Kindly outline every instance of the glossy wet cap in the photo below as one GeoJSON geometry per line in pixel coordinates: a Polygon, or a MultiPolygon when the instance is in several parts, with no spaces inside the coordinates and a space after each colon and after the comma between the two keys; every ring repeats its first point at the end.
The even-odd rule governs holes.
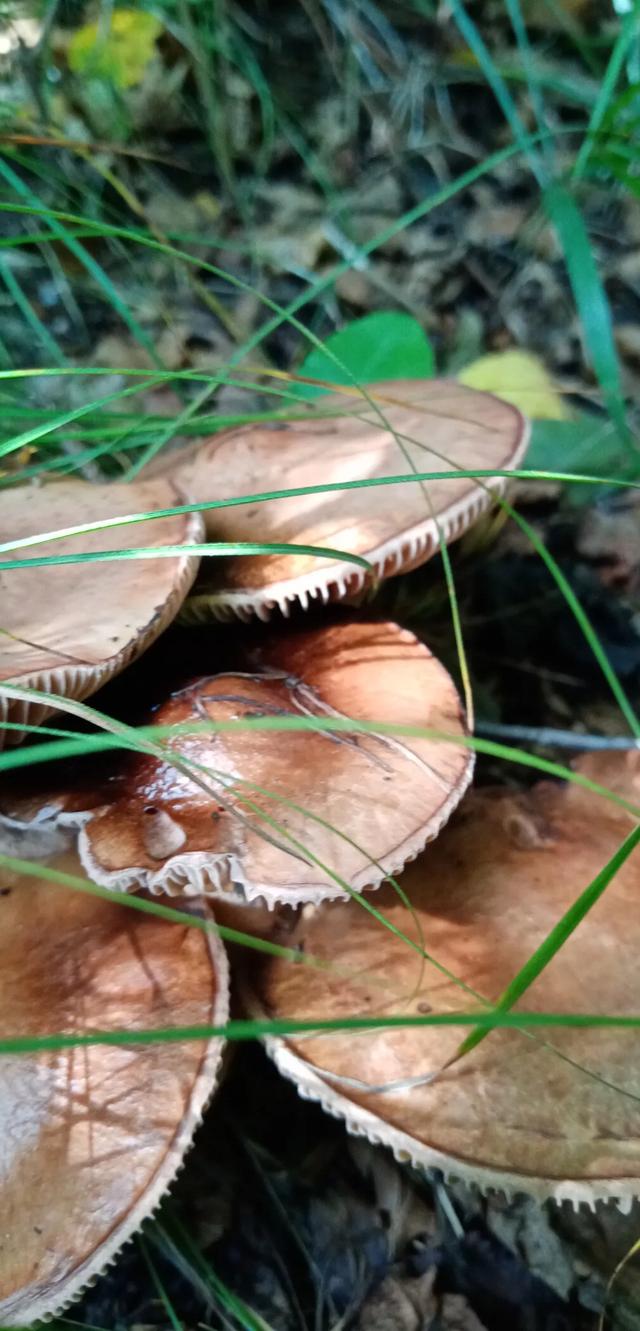
{"type": "Polygon", "coordinates": [[[168,699],[153,715],[155,723],[206,726],[208,721],[241,722],[254,718],[343,719],[434,730],[450,736],[453,743],[402,735],[243,730],[182,734],[169,742],[179,770],[154,757],[137,756],[123,768],[118,798],[93,816],[80,833],[80,852],[87,871],[100,884],[127,890],[141,887],[152,892],[205,892],[228,899],[294,904],[343,896],[351,889],[377,885],[386,873],[398,870],[438,833],[464,793],[472,774],[473,755],[456,741],[466,736],[460,701],[448,672],[412,634],[390,623],[350,622],[258,640],[239,655],[237,668],[198,680],[168,699]]]}
{"type": "MultiPolygon", "coordinates": [[[[450,380],[393,380],[367,386],[378,408],[346,391],[320,398],[301,421],[248,426],[216,435],[210,440],[161,463],[188,499],[209,501],[291,488],[457,469],[511,469],[522,459],[528,438],[528,427],[517,409],[492,395],[470,389],[450,380]]],[[[284,542],[327,546],[369,559],[374,575],[347,562],[300,554],[262,555],[216,560],[203,575],[203,587],[189,605],[190,613],[203,617],[256,614],[266,619],[276,607],[288,615],[291,605],[332,600],[357,592],[370,579],[398,574],[426,561],[438,549],[438,531],[447,542],[461,535],[505,486],[501,478],[452,478],[300,496],[212,510],[204,514],[209,540],[284,542]]]]}
{"type": "MultiPolygon", "coordinates": [[[[597,1198],[629,1199],[640,1194],[640,1030],[554,1027],[534,1031],[494,1030],[471,1052],[444,1070],[469,1028],[424,1026],[368,1032],[325,1033],[268,1040],[270,1054],[299,1090],[345,1120],[351,1131],[390,1146],[398,1157],[486,1187],[593,1204],[597,1198]]],[[[375,899],[386,918],[473,992],[463,989],[353,902],[302,915],[288,942],[338,967],[336,976],[271,960],[247,976],[248,1011],[282,1020],[472,1012],[480,997],[494,1002],[583,889],[594,879],[635,824],[630,816],[594,794],[542,783],[528,795],[478,790],[469,796],[446,830],[399,879],[416,916],[386,887],[375,899]]],[[[640,952],[640,852],[636,850],[568,941],[527,992],[519,1006],[525,1012],[639,1014],[638,956],[640,952]]],[[[640,805],[640,754],[617,758],[617,788],[640,805]]],[[[590,759],[585,774],[606,784],[613,763],[590,759]]]]}
{"type": "MultiPolygon", "coordinates": [[[[172,1182],[218,1078],[223,1042],[215,1040],[80,1047],[25,1053],[0,1053],[0,1174],[2,1201],[0,1256],[0,1324],[22,1327],[63,1309],[107,1264],[156,1206],[172,1182]]],[[[65,888],[0,871],[0,1040],[58,1034],[85,1036],[98,1031],[130,1032],[180,1026],[224,1024],[228,1014],[227,960],[216,934],[157,918],[65,888]]],[[[83,876],[76,857],[68,857],[54,866],[83,876]]],[[[187,906],[196,919],[209,918],[205,902],[187,906]]]]}
{"type": "MultiPolygon", "coordinates": [[[[198,560],[187,552],[170,557],[18,568],[0,571],[0,594],[3,633],[0,637],[0,682],[53,693],[78,700],[87,697],[144,651],[175,616],[196,575],[198,560]]],[[[82,524],[175,506],[181,500],[168,478],[127,485],[92,485],[74,480],[37,488],[23,486],[0,491],[0,526],[3,542],[82,524]]],[[[140,547],[158,547],[196,542],[203,531],[199,514],[182,514],[23,547],[2,557],[17,560],[140,547]]],[[[0,721],[39,724],[54,708],[0,693],[0,721]]],[[[0,747],[23,738],[21,732],[0,730],[0,747]]]]}

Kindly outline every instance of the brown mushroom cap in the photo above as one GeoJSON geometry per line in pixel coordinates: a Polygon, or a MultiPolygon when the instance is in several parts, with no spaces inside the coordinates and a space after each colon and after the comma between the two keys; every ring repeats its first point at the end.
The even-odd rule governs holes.
{"type": "MultiPolygon", "coordinates": [[[[386,420],[401,438],[405,450],[369,404],[345,393],[322,397],[303,422],[244,427],[222,433],[184,455],[162,463],[186,497],[198,502],[295,487],[341,482],[455,468],[500,469],[515,467],[526,449],[527,425],[516,408],[489,394],[473,391],[451,380],[402,380],[368,385],[386,420]],[[336,418],[318,417],[317,410],[349,412],[336,418]]],[[[209,511],[204,514],[209,539],[284,542],[330,546],[367,558],[380,578],[400,573],[425,562],[438,548],[438,526],[447,542],[461,535],[505,486],[501,478],[455,479],[317,494],[209,511]]],[[[220,617],[256,614],[265,619],[276,606],[286,615],[292,603],[337,599],[360,589],[370,575],[349,563],[296,554],[218,559],[206,581],[205,611],[220,617]]]]}
{"type": "MultiPolygon", "coordinates": [[[[398,1157],[492,1188],[589,1203],[606,1196],[627,1199],[640,1194],[640,1030],[544,1028],[527,1035],[515,1030],[495,1029],[469,1054],[439,1073],[467,1033],[462,1027],[424,1027],[320,1034],[266,1041],[282,1073],[294,1080],[301,1092],[345,1120],[350,1130],[390,1146],[398,1157]],[[432,1083],[402,1087],[404,1082],[438,1072],[432,1083]]],[[[448,828],[400,880],[417,914],[428,953],[480,996],[495,1002],[520,968],[633,827],[633,819],[598,797],[543,783],[528,794],[478,791],[470,795],[448,828]]],[[[290,942],[340,968],[336,976],[270,959],[248,980],[250,1012],[285,1020],[474,1010],[474,998],[420,957],[352,901],[301,917],[290,942]]],[[[523,998],[521,1010],[568,1013],[637,1014],[639,1010],[640,854],[633,853],[601,898],[523,998]]],[[[390,888],[383,889],[375,904],[410,937],[417,939],[416,924],[390,888]]],[[[640,754],[620,763],[628,799],[640,782],[640,754]]],[[[597,780],[593,759],[588,774],[597,780]]]]}
{"type": "MultiPolygon", "coordinates": [[[[136,756],[123,772],[118,799],[94,815],[80,833],[80,855],[89,875],[99,883],[124,890],[142,887],[152,892],[203,892],[226,898],[293,904],[345,896],[345,890],[321,866],[328,866],[353,888],[373,886],[419,852],[427,840],[436,835],[460,799],[471,777],[474,758],[467,748],[434,740],[374,735],[244,730],[184,735],[171,741],[172,752],[223,775],[223,781],[206,793],[184,772],[148,756],[136,756]],[[281,825],[276,829],[245,803],[247,799],[281,825]],[[243,781],[295,803],[297,808],[269,798],[243,781]],[[302,848],[323,863],[309,862],[302,848]]],[[[349,622],[263,641],[239,658],[239,669],[197,680],[171,698],[153,714],[158,725],[278,715],[336,717],[429,728],[462,738],[465,733],[459,698],[447,671],[412,634],[389,623],[349,622]]]]}
{"type": "MultiPolygon", "coordinates": [[[[77,699],[86,698],[148,647],[174,617],[195,577],[198,560],[187,553],[167,558],[35,567],[0,572],[0,684],[8,682],[77,699]]],[[[7,541],[90,522],[175,506],[181,502],[172,481],[161,479],[137,484],[93,486],[76,480],[39,488],[27,487],[12,488],[0,493],[0,530],[7,541]]],[[[7,558],[66,555],[139,546],[154,547],[194,542],[203,530],[199,514],[183,514],[130,526],[122,526],[18,549],[7,558]]],[[[0,695],[0,721],[39,724],[54,708],[0,695]]],[[[0,746],[19,742],[20,732],[0,730],[0,746]]]]}
{"type": "MultiPolygon", "coordinates": [[[[217,1080],[223,1043],[220,1039],[176,1043],[80,1047],[12,1055],[0,1053],[0,1188],[2,1199],[0,1254],[0,1323],[4,1326],[26,1325],[63,1309],[111,1259],[157,1205],[176,1174],[217,1080]]],[[[117,904],[0,871],[0,1038],[26,1038],[58,1033],[75,1034],[225,1023],[228,1012],[228,976],[224,950],[216,935],[164,921],[117,904]]],[[[79,873],[75,856],[55,865],[79,873]]],[[[200,916],[206,912],[205,902],[189,908],[200,916]]]]}

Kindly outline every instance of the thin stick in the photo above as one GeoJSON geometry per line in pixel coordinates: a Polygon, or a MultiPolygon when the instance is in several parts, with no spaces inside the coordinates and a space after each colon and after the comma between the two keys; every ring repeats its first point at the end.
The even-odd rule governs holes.
{"type": "Polygon", "coordinates": [[[549,746],[587,751],[631,751],[640,749],[640,739],[629,736],[616,736],[584,734],[568,730],[549,727],[541,728],[497,723],[479,720],[476,724],[475,732],[480,736],[549,746]]]}

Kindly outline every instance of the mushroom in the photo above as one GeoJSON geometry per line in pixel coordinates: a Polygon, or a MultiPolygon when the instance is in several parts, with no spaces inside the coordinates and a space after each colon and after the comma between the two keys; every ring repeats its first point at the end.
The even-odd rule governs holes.
{"type": "MultiPolygon", "coordinates": [[[[80,700],[87,697],[145,650],[174,617],[195,577],[198,560],[186,552],[169,558],[29,567],[0,571],[2,618],[0,640],[0,681],[80,700]]],[[[13,487],[0,493],[0,528],[5,541],[142,512],[170,508],[180,502],[173,484],[166,479],[128,485],[91,485],[77,480],[40,487],[13,487]]],[[[120,526],[17,549],[9,554],[13,560],[121,549],[131,543],[130,531],[143,532],[142,544],[151,548],[197,541],[203,528],[198,513],[155,518],[135,528],[120,526]]],[[[15,698],[0,691],[0,722],[38,724],[55,709],[38,701],[15,698]]],[[[23,732],[0,729],[0,747],[22,740],[23,732]]]]}
{"type": "MultiPolygon", "coordinates": [[[[145,737],[138,752],[43,788],[42,779],[1,792],[0,851],[42,861],[78,871],[73,839],[88,875],[109,889],[215,897],[215,912],[243,928],[237,907],[253,906],[249,928],[264,929],[265,911],[300,945],[338,964],[339,976],[269,960],[251,981],[251,1008],[281,1016],[412,1010],[416,1003],[464,1005],[459,990],[349,897],[417,860],[404,879],[416,910],[408,913],[387,885],[378,899],[393,924],[422,941],[486,1000],[494,1000],[588,870],[599,868],[629,819],[581,805],[575,793],[542,786],[531,796],[477,794],[432,850],[420,854],[445,825],[470,783],[474,763],[460,701],[448,672],[415,636],[393,624],[340,618],[302,630],[244,637],[233,652],[156,702],[151,720],[181,728],[161,746],[145,737]],[[224,728],[230,722],[295,718],[342,722],[332,729],[224,728]],[[299,916],[274,907],[305,905],[299,916]]],[[[62,483],[0,494],[0,517],[6,541],[118,516],[290,487],[378,480],[419,471],[487,470],[487,478],[457,477],[236,505],[209,511],[206,530],[217,540],[330,545],[369,559],[373,578],[416,567],[482,513],[526,446],[526,425],[514,407],[451,381],[401,381],[370,386],[389,427],[368,403],[347,416],[348,392],[322,399],[322,410],[300,423],[222,433],[135,486],[62,483]]],[[[107,1265],[168,1189],[218,1077],[222,1041],[114,1044],[91,1040],[4,1053],[0,1065],[0,1170],[5,1237],[0,1242],[0,1323],[11,1327],[59,1313],[107,1265]]],[[[498,1031],[430,1083],[381,1091],[376,1085],[438,1071],[457,1047],[458,1032],[423,1029],[270,1041],[269,1050],[302,1090],[400,1154],[483,1181],[565,1196],[625,1195],[640,1163],[632,1132],[640,1115],[628,1095],[609,1105],[610,1087],[578,1071],[582,1056],[609,1082],[630,1077],[616,1040],[563,1031],[551,1042],[498,1031]],[[566,1124],[554,1122],[555,1098],[566,1096],[566,1124]],[[529,1076],[546,1094],[530,1096],[529,1076]]],[[[7,999],[0,1010],[0,1039],[32,1041],[55,1032],[74,1038],[173,1027],[220,1027],[228,1015],[227,962],[217,934],[156,918],[105,899],[0,870],[0,970],[7,999]]],[[[0,721],[37,725],[54,706],[10,696],[6,683],[84,699],[146,649],[175,615],[193,580],[197,563],[188,551],[158,560],[18,568],[1,573],[0,721]]],[[[364,585],[364,574],[334,558],[277,555],[216,561],[207,607],[220,617],[257,615],[348,595],[364,585]]],[[[618,947],[619,990],[608,983],[589,919],[569,945],[581,948],[570,968],[570,1004],[586,1001],[577,966],[593,967],[602,1000],[627,1004],[634,928],[629,906],[638,871],[629,861],[606,898],[600,949],[618,947]],[[622,917],[629,929],[619,949],[616,929],[622,917]]],[[[37,556],[119,550],[128,543],[127,528],[111,528],[36,546],[37,556]]],[[[199,516],[156,517],[142,527],[144,546],[188,545],[201,535],[199,516]]],[[[535,1001],[553,1006],[556,963],[533,990],[535,1001]]],[[[202,901],[186,906],[202,925],[210,908],[202,901]]]]}
{"type": "Polygon", "coordinates": [[[236,730],[178,735],[168,742],[177,768],[150,754],[136,755],[123,769],[116,798],[83,823],[79,843],[82,862],[94,881],[115,889],[207,894],[231,901],[296,904],[346,896],[346,890],[378,885],[385,874],[398,870],[439,831],[463,795],[472,775],[473,755],[460,742],[466,735],[459,698],[447,671],[412,634],[392,624],[356,621],[256,640],[237,656],[237,668],[197,679],[169,697],[152,716],[158,724],[198,724],[260,717],[343,718],[445,732],[454,742],[394,735],[236,730]]]}
{"type": "MultiPolygon", "coordinates": [[[[368,386],[378,409],[345,393],[322,397],[303,422],[247,426],[221,433],[188,451],[155,466],[172,477],[184,496],[194,501],[213,501],[289,488],[376,479],[419,472],[471,469],[505,470],[517,466],[529,440],[526,423],[516,408],[490,395],[467,388],[451,380],[395,380],[368,386]]],[[[439,533],[447,542],[461,535],[504,487],[504,479],[497,475],[479,480],[465,477],[313,494],[210,510],[204,514],[209,539],[328,545],[368,559],[372,574],[349,563],[299,554],[262,555],[215,560],[201,595],[193,598],[189,608],[204,615],[268,618],[276,606],[287,616],[294,603],[325,602],[352,594],[373,578],[399,574],[423,563],[438,550],[439,533]]]]}
{"type": "MultiPolygon", "coordinates": [[[[0,1055],[0,1175],[2,1194],[0,1253],[0,1324],[21,1327],[61,1311],[113,1258],[170,1187],[218,1079],[223,1041],[213,1038],[198,1041],[80,1046],[0,1055]]],[[[84,1038],[96,1032],[127,1033],[179,1026],[220,1026],[229,1014],[226,954],[216,934],[129,910],[127,906],[0,870],[0,970],[3,998],[0,1008],[0,1039],[31,1039],[54,1034],[84,1038]]],[[[198,921],[208,916],[205,902],[187,907],[198,921]]],[[[66,857],[55,866],[78,872],[76,857],[66,857]]]]}
{"type": "MultiPolygon", "coordinates": [[[[420,1026],[269,1038],[266,1045],[281,1071],[307,1096],[345,1120],[350,1131],[391,1147],[397,1157],[490,1188],[593,1205],[597,1198],[628,1199],[640,1195],[640,1031],[561,1027],[531,1031],[497,1029],[456,1060],[465,1028],[420,1026]]],[[[634,826],[633,817],[594,794],[543,782],[528,793],[480,790],[470,795],[443,834],[403,875],[401,883],[415,913],[414,917],[387,886],[376,900],[389,921],[417,941],[419,924],[427,953],[468,987],[460,987],[353,901],[301,916],[289,942],[339,968],[339,976],[270,960],[244,982],[251,1015],[308,1021],[362,1015],[370,1017],[478,1010],[477,998],[496,1002],[509,982],[634,826]]],[[[630,856],[591,911],[527,992],[521,1007],[534,1012],[629,1014],[638,1012],[640,854],[630,856]]],[[[632,802],[640,794],[640,754],[617,762],[617,787],[632,802]]],[[[599,773],[597,758],[577,768],[596,781],[611,774],[612,758],[599,773]]]]}

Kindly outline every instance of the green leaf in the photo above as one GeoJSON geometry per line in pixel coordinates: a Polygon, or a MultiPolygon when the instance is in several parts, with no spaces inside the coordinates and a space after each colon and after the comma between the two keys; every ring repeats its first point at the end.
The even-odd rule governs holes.
{"type": "MultiPolygon", "coordinates": [[[[299,368],[298,373],[306,377],[328,381],[333,384],[350,384],[356,381],[365,383],[387,379],[432,377],[435,368],[432,348],[420,324],[410,315],[397,312],[376,312],[353,322],[330,336],[325,343],[328,350],[340,363],[340,368],[331,357],[314,347],[299,368]]],[[[321,395],[324,389],[309,384],[292,384],[299,396],[308,399],[321,395]]]]}
{"type": "MultiPolygon", "coordinates": [[[[572,421],[539,420],[533,421],[530,444],[523,465],[530,470],[570,472],[576,470],[601,479],[606,486],[609,477],[618,477],[622,480],[635,481],[640,478],[640,465],[629,452],[614,425],[610,420],[583,415],[572,421]]],[[[570,490],[570,503],[575,506],[594,501],[591,487],[576,486],[570,490]]]]}
{"type": "Polygon", "coordinates": [[[603,477],[617,475],[623,463],[628,463],[628,453],[608,420],[582,415],[577,419],[569,421],[542,419],[533,421],[530,442],[523,465],[532,470],[554,470],[563,471],[584,470],[589,474],[603,477]]]}
{"type": "Polygon", "coordinates": [[[162,31],[162,23],[149,12],[123,8],[114,10],[110,15],[104,33],[102,20],[84,25],[75,31],[68,46],[68,61],[71,69],[85,78],[104,78],[110,81],[119,89],[125,89],[140,83],[147,67],[155,54],[156,43],[162,31]]]}

